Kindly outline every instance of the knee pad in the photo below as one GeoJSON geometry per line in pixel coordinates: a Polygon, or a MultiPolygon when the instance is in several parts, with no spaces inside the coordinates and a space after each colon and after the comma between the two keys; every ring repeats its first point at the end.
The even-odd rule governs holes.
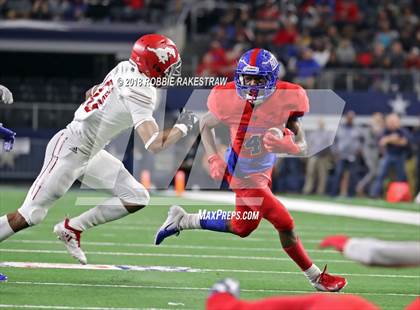
{"type": "Polygon", "coordinates": [[[146,190],[139,182],[137,186],[132,188],[131,190],[120,197],[119,197],[121,200],[123,204],[134,205],[138,205],[145,206],[149,204],[150,200],[150,196],[147,190],[146,190]]]}
{"type": "Polygon", "coordinates": [[[48,209],[43,207],[37,206],[25,206],[25,205],[18,209],[18,211],[29,225],[32,226],[36,225],[40,223],[44,220],[47,215],[48,211],[48,209]]]}

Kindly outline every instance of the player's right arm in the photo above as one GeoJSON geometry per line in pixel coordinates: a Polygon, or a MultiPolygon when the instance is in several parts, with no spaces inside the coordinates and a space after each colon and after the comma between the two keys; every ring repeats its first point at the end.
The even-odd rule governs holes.
{"type": "Polygon", "coordinates": [[[166,130],[160,131],[158,126],[154,120],[154,119],[145,120],[136,126],[136,131],[143,141],[146,149],[153,153],[157,153],[176,143],[180,139],[188,134],[188,133],[194,126],[197,121],[196,116],[191,112],[187,111],[183,111],[174,127],[166,130]]]}
{"type": "Polygon", "coordinates": [[[299,87],[290,91],[290,97],[294,99],[295,105],[293,108],[294,110],[290,115],[283,133],[283,137],[278,137],[269,132],[264,136],[263,141],[265,149],[270,152],[277,153],[284,153],[302,156],[307,155],[308,149],[302,125],[299,118],[309,111],[309,101],[304,88],[299,87]]]}

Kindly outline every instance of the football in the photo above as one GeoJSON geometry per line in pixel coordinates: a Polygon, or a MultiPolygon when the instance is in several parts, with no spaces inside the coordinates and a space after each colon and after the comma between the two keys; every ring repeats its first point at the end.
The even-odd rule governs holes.
{"type": "Polygon", "coordinates": [[[271,127],[273,128],[270,128],[266,131],[274,135],[279,138],[283,138],[284,134],[282,129],[275,127],[271,127]]]}

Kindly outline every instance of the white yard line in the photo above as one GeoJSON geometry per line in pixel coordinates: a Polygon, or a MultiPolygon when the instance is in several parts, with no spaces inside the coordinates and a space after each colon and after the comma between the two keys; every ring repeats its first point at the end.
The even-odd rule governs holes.
{"type": "MultiPolygon", "coordinates": [[[[165,219],[163,216],[160,221],[149,221],[143,217],[136,217],[135,220],[130,220],[129,218],[125,218],[123,221],[113,222],[107,223],[107,228],[119,229],[124,226],[132,227],[134,226],[136,227],[149,226],[148,230],[157,230],[157,227],[160,227],[165,219]]],[[[380,233],[397,234],[401,232],[401,230],[387,227],[380,228],[376,227],[372,228],[363,226],[356,228],[350,227],[346,227],[340,228],[340,233],[380,233]]],[[[337,228],[331,227],[321,227],[318,225],[309,225],[305,224],[304,226],[302,225],[297,228],[299,232],[328,232],[332,233],[337,232],[337,228]]],[[[258,227],[258,231],[273,231],[273,228],[268,222],[263,224],[258,227]]],[[[42,224],[48,226],[49,224],[52,228],[56,223],[57,225],[57,220],[47,220],[42,221],[42,224]]],[[[28,230],[23,230],[18,234],[22,234],[28,232],[28,230]]],[[[169,209],[169,204],[166,208],[169,209]]]]}
{"type": "MultiPolygon", "coordinates": [[[[17,268],[40,269],[53,269],[76,270],[81,270],[122,271],[158,271],[171,272],[176,271],[200,273],[213,272],[235,273],[268,274],[295,275],[302,276],[302,272],[290,271],[281,271],[259,270],[235,269],[205,269],[185,267],[161,266],[146,266],[122,265],[86,264],[88,265],[61,263],[26,262],[1,262],[0,267],[5,268],[17,268]]],[[[346,273],[342,273],[343,276],[367,277],[382,278],[395,278],[416,279],[420,279],[420,276],[410,275],[380,274],[368,274],[346,273]]]]}
{"type": "MultiPolygon", "coordinates": [[[[243,247],[221,246],[212,246],[190,245],[165,245],[157,246],[153,244],[145,243],[128,243],[106,242],[87,242],[83,241],[83,245],[93,246],[114,247],[142,248],[165,249],[177,249],[200,250],[208,250],[227,251],[225,250],[234,251],[244,251],[248,252],[252,251],[259,252],[273,252],[277,253],[282,251],[281,245],[279,243],[277,247],[266,248],[264,247],[243,247]]],[[[43,244],[62,245],[61,241],[41,240],[8,240],[7,243],[24,244],[43,244]]],[[[335,254],[339,255],[338,251],[328,250],[323,250],[307,249],[306,251],[310,253],[335,254]]]]}
{"type": "MultiPolygon", "coordinates": [[[[90,307],[68,306],[63,306],[41,305],[29,305],[9,304],[0,304],[0,308],[12,309],[61,309],[65,310],[69,309],[82,310],[172,310],[175,308],[126,308],[104,307],[90,307]]],[[[185,310],[184,308],[181,309],[185,310]]]]}
{"type": "Polygon", "coordinates": [[[187,267],[160,266],[145,266],[123,265],[116,265],[94,264],[88,264],[84,265],[78,264],[56,263],[30,262],[0,262],[0,267],[22,268],[35,269],[57,269],[80,270],[102,270],[125,271],[149,271],[172,272],[203,272],[198,269],[195,269],[187,267]]]}
{"type": "MultiPolygon", "coordinates": [[[[152,253],[130,252],[114,252],[90,251],[86,251],[86,254],[91,255],[123,256],[152,257],[176,257],[180,258],[201,259],[205,258],[212,259],[219,259],[224,260],[228,259],[235,260],[247,260],[276,261],[280,261],[291,262],[290,258],[257,256],[246,256],[224,255],[209,255],[187,254],[161,253],[152,253]]],[[[68,252],[63,250],[41,250],[19,249],[0,249],[0,252],[15,253],[32,253],[55,254],[68,254],[68,252]]],[[[332,263],[345,264],[352,264],[353,262],[349,260],[335,259],[329,259],[328,261],[332,263]]]]}
{"type": "MultiPolygon", "coordinates": [[[[193,287],[171,286],[158,286],[136,285],[127,285],[105,284],[72,283],[48,282],[15,281],[9,281],[10,284],[27,285],[33,285],[73,287],[92,287],[115,288],[150,289],[176,290],[187,291],[209,291],[209,288],[205,287],[193,287]]],[[[287,290],[265,289],[241,289],[242,292],[261,292],[294,294],[299,293],[307,294],[308,293],[314,293],[314,291],[296,290],[287,290]]],[[[353,292],[349,293],[340,293],[343,294],[368,295],[373,296],[384,296],[407,297],[417,297],[417,294],[393,293],[379,293],[357,292],[353,292]]]]}
{"type": "MultiPolygon", "coordinates": [[[[147,227],[136,225],[126,225],[120,223],[120,226],[114,226],[108,225],[106,229],[108,231],[120,231],[118,232],[127,231],[139,231],[156,232],[158,228],[152,227],[147,227]]],[[[307,231],[303,226],[302,229],[296,229],[296,230],[300,236],[311,236],[315,237],[320,236],[318,237],[322,238],[332,233],[330,231],[324,232],[321,227],[317,232],[311,231],[307,231]]],[[[400,238],[404,238],[404,235],[409,235],[410,237],[413,233],[408,231],[390,232],[383,230],[381,231],[376,231],[375,235],[385,238],[390,238],[395,237],[396,233],[400,238]]],[[[257,234],[265,236],[275,236],[276,232],[275,229],[270,227],[271,228],[262,228],[257,230],[257,234]]],[[[199,229],[194,231],[194,233],[203,234],[209,234],[209,231],[199,229]]],[[[222,236],[227,234],[218,234],[222,236]]],[[[345,232],[340,231],[341,234],[345,232]]],[[[357,232],[354,230],[353,234],[357,232]]],[[[337,232],[337,230],[334,231],[337,232]]]]}
{"type": "MultiPolygon", "coordinates": [[[[401,210],[393,210],[382,208],[363,206],[348,205],[332,202],[317,201],[301,199],[277,197],[289,210],[302,212],[350,217],[380,221],[415,225],[420,226],[420,212],[401,210]]],[[[234,194],[230,192],[214,191],[203,191],[199,192],[191,191],[186,191],[182,197],[195,200],[202,200],[211,202],[235,204],[234,194]]]]}
{"type": "MultiPolygon", "coordinates": [[[[302,272],[298,272],[276,271],[260,270],[234,269],[198,269],[205,272],[216,272],[239,273],[247,273],[268,274],[272,274],[293,275],[297,275],[302,276],[302,272]]],[[[385,274],[369,274],[347,273],[340,273],[341,276],[367,277],[382,278],[397,278],[416,279],[420,279],[420,276],[405,275],[385,274]]]]}

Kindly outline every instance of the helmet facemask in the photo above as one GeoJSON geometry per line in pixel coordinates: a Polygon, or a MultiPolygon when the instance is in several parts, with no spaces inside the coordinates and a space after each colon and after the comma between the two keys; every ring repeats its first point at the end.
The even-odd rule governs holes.
{"type": "Polygon", "coordinates": [[[259,105],[270,96],[274,91],[276,78],[273,78],[270,73],[262,74],[245,74],[237,72],[235,75],[235,82],[237,90],[238,95],[242,98],[250,101],[255,105],[259,105]]]}
{"type": "Polygon", "coordinates": [[[168,67],[164,72],[164,73],[163,77],[168,79],[172,77],[177,77],[181,76],[181,73],[182,61],[180,57],[179,60],[168,67]]]}

